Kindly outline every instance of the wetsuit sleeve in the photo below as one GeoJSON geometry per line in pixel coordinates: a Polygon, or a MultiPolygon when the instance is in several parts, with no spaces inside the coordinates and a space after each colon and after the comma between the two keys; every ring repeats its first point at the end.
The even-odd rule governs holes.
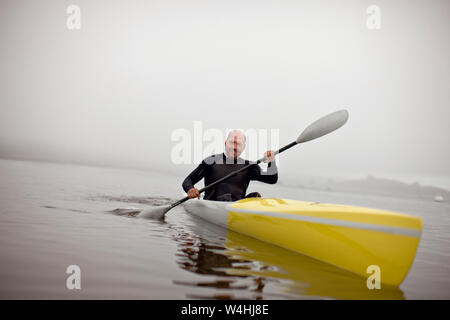
{"type": "Polygon", "coordinates": [[[275,162],[270,162],[268,165],[267,171],[266,172],[262,172],[261,167],[258,165],[254,165],[250,170],[250,180],[254,180],[262,182],[271,184],[275,184],[277,182],[278,178],[278,169],[275,162]]]}
{"type": "Polygon", "coordinates": [[[192,188],[193,188],[195,184],[205,177],[206,172],[208,168],[208,166],[204,160],[203,160],[201,164],[188,175],[184,181],[183,180],[182,186],[185,192],[187,192],[192,188]]]}

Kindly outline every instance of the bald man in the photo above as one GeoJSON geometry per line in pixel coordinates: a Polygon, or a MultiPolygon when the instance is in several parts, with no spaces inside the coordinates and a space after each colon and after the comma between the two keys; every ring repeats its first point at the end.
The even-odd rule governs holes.
{"type": "MultiPolygon", "coordinates": [[[[200,198],[199,191],[193,186],[203,178],[206,186],[227,175],[252,163],[239,157],[244,150],[246,141],[245,135],[241,131],[235,130],[230,132],[225,142],[225,153],[213,155],[203,160],[201,164],[184,180],[182,186],[190,198],[200,198]]],[[[256,197],[262,197],[257,191],[246,195],[247,189],[251,180],[272,184],[276,183],[278,179],[278,172],[276,164],[274,161],[274,152],[269,149],[264,155],[268,164],[267,172],[262,172],[260,166],[255,164],[249,169],[234,176],[212,188],[205,191],[204,200],[227,201],[236,201],[243,198],[256,197]]]]}

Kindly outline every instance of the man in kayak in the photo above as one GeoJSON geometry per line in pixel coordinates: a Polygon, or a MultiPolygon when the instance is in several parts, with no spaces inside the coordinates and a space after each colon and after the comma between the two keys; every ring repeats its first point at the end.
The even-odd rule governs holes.
{"type": "MultiPolygon", "coordinates": [[[[193,171],[189,175],[183,182],[182,186],[189,198],[200,198],[199,191],[193,186],[198,182],[204,178],[205,186],[210,184],[227,175],[252,163],[239,157],[245,148],[246,137],[241,131],[235,130],[230,132],[225,143],[225,152],[221,154],[217,154],[204,159],[200,165],[193,171]]],[[[238,174],[219,184],[214,188],[205,190],[204,200],[227,201],[236,201],[243,198],[256,197],[262,197],[258,192],[255,192],[245,195],[250,181],[254,180],[275,185],[278,179],[278,172],[276,164],[274,160],[274,152],[271,149],[264,154],[268,168],[266,172],[262,172],[260,166],[255,164],[250,168],[238,174]]]]}

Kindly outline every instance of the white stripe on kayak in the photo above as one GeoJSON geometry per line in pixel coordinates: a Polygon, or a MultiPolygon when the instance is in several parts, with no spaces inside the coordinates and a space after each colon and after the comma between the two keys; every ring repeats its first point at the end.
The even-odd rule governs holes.
{"type": "Polygon", "coordinates": [[[291,214],[276,212],[272,212],[253,210],[248,209],[234,208],[228,205],[228,211],[239,213],[248,213],[258,215],[274,217],[316,223],[337,226],[346,227],[376,231],[388,233],[393,234],[402,235],[420,238],[421,234],[420,230],[398,227],[394,227],[379,225],[364,223],[340,220],[331,219],[314,217],[291,214]]]}

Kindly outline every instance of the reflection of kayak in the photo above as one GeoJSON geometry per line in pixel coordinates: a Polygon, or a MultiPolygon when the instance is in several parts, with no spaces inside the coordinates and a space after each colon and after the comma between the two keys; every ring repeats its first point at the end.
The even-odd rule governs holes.
{"type": "Polygon", "coordinates": [[[398,287],[382,286],[381,290],[368,290],[365,280],[352,273],[297,253],[260,241],[251,238],[232,231],[228,231],[225,244],[226,249],[225,254],[232,259],[243,259],[253,261],[259,261],[259,265],[264,264],[257,271],[255,267],[231,268],[227,269],[227,274],[287,280],[283,282],[284,292],[289,295],[294,294],[295,296],[343,299],[355,299],[370,300],[374,299],[393,300],[399,300],[404,299],[403,293],[398,287]]]}
{"type": "Polygon", "coordinates": [[[243,234],[292,250],[352,272],[367,278],[371,274],[367,273],[368,267],[374,265],[380,267],[381,283],[397,286],[403,281],[413,261],[420,238],[422,227],[422,222],[419,218],[393,212],[357,207],[305,202],[291,200],[251,198],[232,203],[215,201],[195,200],[189,201],[183,204],[187,212],[213,223],[243,234]]]}
{"type": "Polygon", "coordinates": [[[174,284],[198,288],[189,294],[187,298],[204,299],[293,299],[310,298],[329,299],[356,299],[371,300],[375,299],[392,300],[405,299],[401,288],[382,285],[380,290],[367,290],[366,280],[355,274],[306,256],[209,223],[202,223],[201,219],[191,215],[191,220],[183,226],[182,230],[177,229],[175,240],[179,247],[176,257],[177,263],[182,269],[202,275],[212,275],[216,277],[203,277],[190,280],[174,280],[174,284]],[[201,288],[214,288],[214,291],[206,291],[201,288]]]}

